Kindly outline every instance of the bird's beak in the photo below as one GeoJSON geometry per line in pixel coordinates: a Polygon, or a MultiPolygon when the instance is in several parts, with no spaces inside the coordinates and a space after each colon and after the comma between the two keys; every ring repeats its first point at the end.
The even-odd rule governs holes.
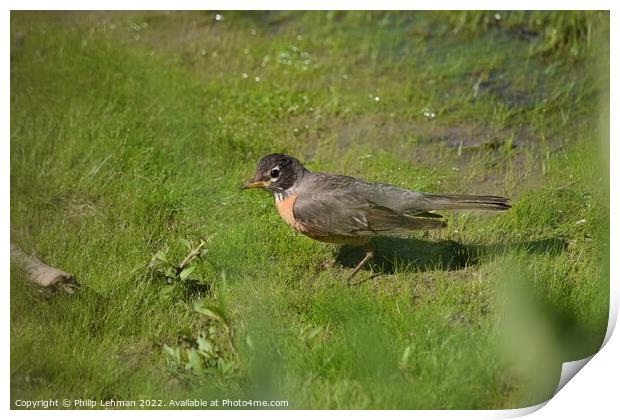
{"type": "Polygon", "coordinates": [[[247,189],[268,187],[271,183],[270,181],[260,181],[250,180],[244,184],[239,188],[242,190],[247,189]]]}

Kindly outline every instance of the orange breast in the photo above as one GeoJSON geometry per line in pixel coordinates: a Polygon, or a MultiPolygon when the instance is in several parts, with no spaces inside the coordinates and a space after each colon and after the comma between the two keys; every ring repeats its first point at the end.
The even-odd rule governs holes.
{"type": "Polygon", "coordinates": [[[275,205],[281,217],[285,221],[294,228],[299,231],[300,227],[296,221],[294,215],[293,210],[295,202],[298,196],[298,193],[294,193],[281,200],[276,199],[275,205]]]}

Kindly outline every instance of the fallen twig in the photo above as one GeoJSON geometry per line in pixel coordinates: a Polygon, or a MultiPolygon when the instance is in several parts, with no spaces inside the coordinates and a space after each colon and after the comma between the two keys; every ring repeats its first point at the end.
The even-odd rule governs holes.
{"type": "Polygon", "coordinates": [[[176,274],[179,275],[188,264],[194,259],[201,254],[201,250],[206,244],[205,240],[201,240],[199,245],[188,254],[176,269],[176,274]]]}

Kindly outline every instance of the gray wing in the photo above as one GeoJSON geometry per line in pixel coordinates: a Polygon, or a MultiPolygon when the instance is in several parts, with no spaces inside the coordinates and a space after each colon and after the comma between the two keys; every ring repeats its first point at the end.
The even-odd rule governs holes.
{"type": "Polygon", "coordinates": [[[401,188],[388,184],[367,182],[360,179],[347,176],[318,173],[311,173],[305,181],[311,185],[312,193],[325,194],[331,194],[339,197],[350,196],[363,203],[371,203],[411,216],[442,218],[440,215],[429,212],[443,207],[435,208],[435,200],[430,200],[430,195],[425,193],[401,188]]]}
{"type": "Polygon", "coordinates": [[[359,194],[323,192],[317,193],[305,193],[299,196],[294,205],[294,213],[296,221],[303,225],[312,235],[321,236],[339,235],[344,236],[374,236],[379,234],[400,233],[418,229],[430,229],[446,226],[443,222],[432,219],[411,216],[369,200],[359,194]]]}

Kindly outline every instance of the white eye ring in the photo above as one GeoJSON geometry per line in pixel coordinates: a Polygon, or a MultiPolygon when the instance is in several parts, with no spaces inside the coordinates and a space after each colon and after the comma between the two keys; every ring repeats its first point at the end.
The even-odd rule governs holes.
{"type": "Polygon", "coordinates": [[[280,170],[279,166],[274,166],[276,167],[272,168],[269,174],[272,180],[276,180],[279,176],[280,174],[280,170]]]}

